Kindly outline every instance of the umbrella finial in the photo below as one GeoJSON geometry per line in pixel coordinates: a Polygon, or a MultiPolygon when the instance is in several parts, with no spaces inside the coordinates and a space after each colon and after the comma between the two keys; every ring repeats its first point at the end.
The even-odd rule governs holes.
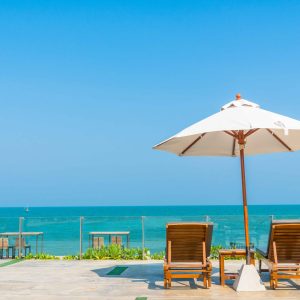
{"type": "Polygon", "coordinates": [[[241,98],[241,97],[240,93],[237,93],[236,96],[236,100],[240,100],[241,98]]]}

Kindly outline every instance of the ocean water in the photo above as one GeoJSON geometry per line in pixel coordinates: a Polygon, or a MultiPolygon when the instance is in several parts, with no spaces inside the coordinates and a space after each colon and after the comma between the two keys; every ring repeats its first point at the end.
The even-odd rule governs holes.
{"type": "MultiPolygon", "coordinates": [[[[19,232],[19,217],[23,217],[22,225],[23,231],[44,232],[43,252],[60,255],[78,254],[80,245],[80,216],[84,217],[82,229],[83,233],[83,252],[89,247],[89,231],[130,231],[130,247],[142,247],[144,242],[144,246],[149,249],[152,253],[164,250],[165,246],[165,227],[167,222],[186,221],[209,221],[214,223],[213,240],[213,245],[222,245],[227,248],[231,242],[243,244],[244,240],[243,211],[241,206],[132,206],[114,207],[30,207],[28,213],[22,208],[0,208],[0,232],[19,232]]],[[[300,219],[300,205],[261,205],[259,206],[249,206],[249,214],[250,238],[255,247],[266,247],[271,219],[300,219]]],[[[36,239],[30,236],[26,242],[32,246],[32,251],[36,251],[36,239]]],[[[15,240],[11,238],[9,243],[14,244],[15,240]]],[[[109,243],[106,237],[105,243],[109,243]]],[[[41,246],[41,240],[38,245],[41,246]]]]}

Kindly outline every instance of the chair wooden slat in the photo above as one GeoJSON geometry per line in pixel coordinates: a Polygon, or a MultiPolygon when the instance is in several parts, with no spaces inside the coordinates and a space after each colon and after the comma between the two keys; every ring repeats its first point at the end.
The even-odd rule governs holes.
{"type": "Polygon", "coordinates": [[[93,237],[92,243],[93,249],[101,249],[99,248],[104,247],[104,238],[102,237],[93,237]]]}
{"type": "Polygon", "coordinates": [[[8,238],[0,238],[0,249],[3,250],[7,250],[9,246],[9,243],[8,238]]]}
{"type": "Polygon", "coordinates": [[[112,236],[111,239],[111,243],[113,244],[122,245],[122,237],[120,236],[112,236]]]}

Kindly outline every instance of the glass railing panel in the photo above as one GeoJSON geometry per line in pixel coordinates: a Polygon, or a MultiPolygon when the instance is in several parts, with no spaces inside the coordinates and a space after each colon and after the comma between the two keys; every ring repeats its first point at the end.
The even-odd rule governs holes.
{"type": "MultiPolygon", "coordinates": [[[[210,220],[214,223],[213,239],[212,244],[215,245],[220,245],[226,248],[244,248],[245,242],[244,217],[241,215],[237,216],[231,215],[217,216],[210,216],[210,220]]],[[[270,216],[250,215],[249,218],[249,232],[250,236],[251,248],[261,247],[265,247],[268,240],[269,229],[271,218],[270,216]]]]}
{"type": "Polygon", "coordinates": [[[203,216],[144,216],[144,230],[145,248],[149,249],[151,254],[160,252],[165,250],[166,240],[166,224],[173,222],[204,222],[209,220],[208,216],[201,215],[203,216]]]}
{"type": "Polygon", "coordinates": [[[83,252],[85,252],[88,248],[92,248],[93,243],[92,238],[95,237],[103,237],[104,241],[104,245],[106,246],[112,243],[115,236],[118,236],[122,240],[118,242],[127,247],[142,248],[142,232],[141,217],[128,217],[111,216],[107,217],[84,217],[83,226],[83,252]],[[122,232],[124,234],[119,234],[122,232]]]}
{"type": "MultiPolygon", "coordinates": [[[[234,247],[239,248],[244,246],[244,219],[242,215],[201,215],[197,216],[136,216],[132,217],[128,216],[118,217],[114,216],[102,217],[84,217],[82,225],[82,252],[85,252],[88,248],[92,246],[91,236],[91,232],[129,232],[129,247],[142,248],[144,239],[144,247],[150,250],[151,254],[164,251],[166,242],[165,240],[166,224],[170,222],[202,222],[209,221],[214,224],[212,245],[220,245],[227,248],[234,247]]],[[[38,249],[36,235],[25,236],[26,244],[30,245],[32,253],[41,252],[57,255],[78,255],[80,250],[80,216],[74,217],[25,217],[22,223],[22,232],[42,232],[43,236],[38,236],[38,249]]],[[[249,221],[250,237],[253,248],[265,249],[267,245],[271,220],[288,219],[292,220],[296,219],[300,219],[300,215],[283,215],[265,216],[267,215],[249,215],[249,221]]],[[[9,245],[15,245],[19,230],[19,218],[0,217],[0,233],[9,232],[15,232],[15,236],[9,236],[9,245]]],[[[107,245],[111,242],[109,235],[102,235],[104,238],[104,244],[107,245]]],[[[122,244],[127,247],[127,235],[122,235],[122,244]]]]}
{"type": "Polygon", "coordinates": [[[0,233],[9,232],[14,232],[19,231],[19,218],[17,217],[0,217],[0,233]]]}
{"type": "MultiPolygon", "coordinates": [[[[170,222],[203,222],[208,221],[213,223],[213,232],[212,245],[218,246],[219,245],[225,248],[229,248],[234,247],[239,248],[243,248],[245,244],[244,219],[242,215],[237,216],[227,215],[222,216],[218,215],[217,216],[211,215],[209,216],[201,216],[195,217],[191,216],[187,217],[170,216],[152,217],[148,216],[144,217],[144,225],[145,247],[149,249],[152,253],[164,251],[166,243],[165,238],[166,228],[166,224],[170,222]]],[[[249,218],[250,239],[252,248],[260,247],[261,248],[265,247],[268,241],[269,229],[271,218],[270,216],[255,216],[251,215],[249,218]]]]}
{"type": "Polygon", "coordinates": [[[28,217],[24,219],[23,224],[23,232],[29,232],[34,233],[29,236],[24,236],[27,245],[31,245],[31,249],[33,253],[42,252],[60,256],[74,254],[79,254],[79,234],[80,230],[79,221],[79,217],[63,217],[44,217],[40,218],[36,217],[28,217]],[[34,234],[39,232],[40,232],[44,234],[38,236],[34,234]]]}

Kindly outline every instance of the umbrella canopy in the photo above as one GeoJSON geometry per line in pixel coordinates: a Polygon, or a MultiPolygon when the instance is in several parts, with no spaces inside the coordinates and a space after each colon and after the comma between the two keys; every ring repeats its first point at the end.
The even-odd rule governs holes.
{"type": "Polygon", "coordinates": [[[236,100],[230,102],[222,107],[221,111],[185,129],[177,134],[155,146],[154,149],[167,151],[182,156],[240,156],[244,215],[246,252],[247,256],[247,264],[250,264],[250,241],[248,223],[248,213],[245,172],[244,155],[250,155],[277,152],[295,151],[300,149],[300,121],[261,109],[259,105],[244,99],[237,93],[236,100]]]}
{"type": "Polygon", "coordinates": [[[154,149],[162,150],[174,153],[180,156],[239,156],[237,135],[240,130],[244,132],[246,141],[245,154],[250,155],[276,152],[295,151],[300,149],[300,121],[261,109],[258,105],[249,101],[242,99],[237,94],[237,99],[223,106],[221,111],[201,121],[196,123],[154,147],[154,149]]]}

